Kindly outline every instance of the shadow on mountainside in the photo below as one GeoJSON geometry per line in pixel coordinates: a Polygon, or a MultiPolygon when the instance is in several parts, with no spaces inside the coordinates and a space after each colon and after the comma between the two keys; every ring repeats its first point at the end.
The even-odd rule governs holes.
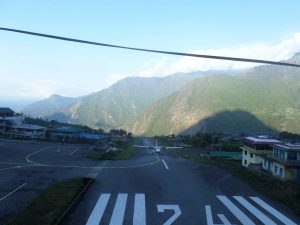
{"type": "Polygon", "coordinates": [[[255,135],[258,134],[275,134],[279,132],[271,128],[266,125],[254,115],[246,111],[240,110],[229,111],[228,109],[224,111],[220,112],[213,115],[200,120],[199,122],[188,128],[180,133],[185,135],[190,134],[195,134],[198,132],[209,132],[207,133],[216,132],[222,132],[228,134],[238,134],[242,133],[255,135]]]}

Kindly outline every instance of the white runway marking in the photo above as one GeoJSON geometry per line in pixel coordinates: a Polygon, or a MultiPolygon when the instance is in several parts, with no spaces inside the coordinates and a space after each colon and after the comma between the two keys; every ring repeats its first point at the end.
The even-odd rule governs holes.
{"type": "Polygon", "coordinates": [[[23,183],[22,185],[16,188],[16,189],[9,193],[5,196],[0,199],[0,201],[2,201],[17,191],[26,185],[27,185],[27,183],[23,183]]]}
{"type": "Polygon", "coordinates": [[[211,206],[210,205],[206,205],[205,208],[206,213],[206,217],[207,225],[214,225],[213,220],[211,209],[211,206]]]}
{"type": "Polygon", "coordinates": [[[263,213],[260,211],[246,200],[246,199],[240,196],[233,196],[234,198],[255,216],[264,224],[269,225],[276,225],[276,223],[269,218],[263,213]]]}
{"type": "Polygon", "coordinates": [[[86,224],[87,225],[99,225],[100,223],[105,210],[110,197],[110,194],[101,194],[101,195],[97,202],[95,207],[90,215],[88,220],[86,224]]]}
{"type": "Polygon", "coordinates": [[[250,197],[250,199],[251,199],[267,211],[271,213],[274,216],[285,224],[288,225],[296,225],[296,223],[295,223],[281,213],[275,209],[259,198],[257,197],[250,197]]]}
{"type": "Polygon", "coordinates": [[[110,225],[122,225],[123,223],[124,216],[126,207],[127,200],[128,194],[118,194],[117,200],[113,211],[111,220],[109,224],[110,225]]]}
{"type": "MultiPolygon", "coordinates": [[[[217,215],[222,222],[223,224],[221,225],[233,225],[233,224],[229,222],[229,221],[225,216],[224,214],[217,214],[217,215]]],[[[216,225],[215,223],[214,225],[216,225]]]]}
{"type": "Polygon", "coordinates": [[[169,168],[164,160],[162,160],[163,163],[166,169],[169,170],[169,168]]]}
{"type": "Polygon", "coordinates": [[[34,162],[29,159],[30,157],[39,153],[51,147],[56,147],[54,146],[48,146],[44,148],[37,151],[31,153],[26,156],[26,161],[29,163],[36,163],[34,162]]]}
{"type": "Polygon", "coordinates": [[[240,220],[243,225],[255,225],[255,223],[251,220],[236,206],[225,196],[220,196],[219,194],[217,197],[232,213],[238,220],[240,220]]]}
{"type": "Polygon", "coordinates": [[[133,221],[133,225],[146,225],[146,213],[145,198],[145,194],[135,194],[134,211],[133,221]]]}
{"type": "Polygon", "coordinates": [[[61,150],[62,149],[57,149],[56,152],[60,152],[61,150]]]}
{"type": "Polygon", "coordinates": [[[73,168],[90,169],[95,169],[99,168],[108,169],[127,169],[141,167],[153,165],[159,162],[160,162],[160,160],[158,156],[155,161],[149,163],[133,165],[125,166],[99,166],[88,166],[70,165],[66,165],[48,164],[44,164],[30,160],[30,163],[35,165],[36,166],[52,167],[63,168],[73,168]]]}
{"type": "Polygon", "coordinates": [[[79,148],[77,148],[69,154],[70,156],[74,154],[75,152],[79,150],[79,148]]]}
{"type": "Polygon", "coordinates": [[[22,168],[27,166],[23,166],[19,165],[18,166],[3,168],[1,168],[0,171],[2,171],[12,169],[17,169],[22,168]]]}
{"type": "Polygon", "coordinates": [[[174,211],[174,214],[162,225],[171,225],[181,214],[181,210],[179,206],[180,205],[157,205],[157,209],[159,213],[162,213],[166,211],[166,210],[170,210],[174,211]]]}

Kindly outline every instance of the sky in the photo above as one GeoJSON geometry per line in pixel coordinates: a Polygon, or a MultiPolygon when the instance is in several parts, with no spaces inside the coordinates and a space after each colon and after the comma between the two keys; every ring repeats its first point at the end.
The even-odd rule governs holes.
{"type": "MultiPolygon", "coordinates": [[[[246,0],[226,0],[222,1],[212,0],[203,1],[197,0],[153,0],[149,1],[143,0],[96,0],[83,1],[75,0],[25,0],[0,0],[0,27],[24,30],[105,43],[143,48],[190,53],[196,53],[261,59],[278,61],[287,59],[300,50],[300,1],[296,0],[246,0]]],[[[95,92],[108,87],[119,80],[129,76],[165,76],[172,73],[205,70],[240,69],[255,66],[255,64],[165,55],[93,46],[48,39],[20,34],[0,31],[0,106],[10,106],[18,110],[31,102],[48,97],[52,94],[75,97],[95,92]]]]}

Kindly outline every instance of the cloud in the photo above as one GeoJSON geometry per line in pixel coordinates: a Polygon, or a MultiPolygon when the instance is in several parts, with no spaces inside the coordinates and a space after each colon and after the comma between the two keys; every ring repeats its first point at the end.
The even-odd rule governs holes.
{"type": "Polygon", "coordinates": [[[139,71],[137,73],[138,76],[147,77],[156,76],[160,76],[165,75],[169,72],[169,68],[166,65],[170,64],[170,60],[166,55],[162,56],[158,59],[153,59],[149,61],[144,64],[142,69],[139,71]]]}
{"type": "MultiPolygon", "coordinates": [[[[291,38],[284,40],[277,44],[257,43],[252,44],[248,45],[236,46],[229,48],[212,49],[200,50],[194,50],[187,53],[197,54],[214,55],[221,56],[236,57],[257,59],[268,60],[276,61],[285,60],[293,56],[295,53],[300,51],[300,32],[294,34],[291,38]]],[[[151,67],[147,66],[142,69],[143,74],[164,74],[166,75],[179,72],[206,71],[209,70],[218,70],[241,69],[253,67],[259,64],[230,61],[188,57],[181,57],[175,62],[170,63],[169,55],[169,57],[163,57],[158,61],[151,67]]]]}

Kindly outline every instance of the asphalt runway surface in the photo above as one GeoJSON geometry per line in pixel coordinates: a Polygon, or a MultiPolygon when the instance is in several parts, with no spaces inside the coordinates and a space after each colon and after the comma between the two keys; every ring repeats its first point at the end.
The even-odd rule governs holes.
{"type": "Polygon", "coordinates": [[[68,225],[92,225],[96,224],[111,225],[129,224],[134,225],[175,225],[180,224],[184,225],[251,224],[300,224],[300,219],[288,208],[263,196],[244,183],[222,170],[214,166],[195,163],[189,160],[181,158],[167,152],[161,155],[152,154],[151,150],[141,148],[137,149],[133,158],[129,160],[113,161],[97,161],[85,157],[91,146],[84,145],[36,144],[17,142],[0,141],[0,224],[4,223],[19,210],[26,205],[40,192],[58,181],[71,178],[87,176],[95,178],[94,182],[63,222],[68,225]]]}

